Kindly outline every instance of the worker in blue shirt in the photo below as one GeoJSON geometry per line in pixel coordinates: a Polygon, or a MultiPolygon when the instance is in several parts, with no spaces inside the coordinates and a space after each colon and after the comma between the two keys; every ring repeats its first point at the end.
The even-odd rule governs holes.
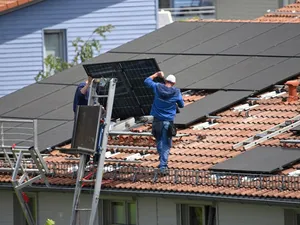
{"type": "Polygon", "coordinates": [[[77,105],[86,105],[88,104],[89,92],[89,88],[93,78],[89,76],[88,75],[88,79],[86,81],[79,84],[75,92],[73,104],[73,111],[76,116],[77,105]]]}
{"type": "Polygon", "coordinates": [[[145,79],[144,84],[153,89],[154,95],[154,102],[153,102],[150,114],[153,116],[152,133],[156,140],[157,150],[159,154],[159,158],[160,162],[159,167],[161,173],[166,175],[168,167],[168,158],[171,146],[172,146],[172,137],[168,132],[170,128],[173,124],[176,113],[177,104],[179,108],[184,108],[184,102],[181,93],[179,89],[174,87],[176,82],[176,78],[173,74],[168,75],[165,79],[165,84],[154,82],[153,80],[158,77],[164,78],[164,73],[160,71],[156,73],[145,79]]]}

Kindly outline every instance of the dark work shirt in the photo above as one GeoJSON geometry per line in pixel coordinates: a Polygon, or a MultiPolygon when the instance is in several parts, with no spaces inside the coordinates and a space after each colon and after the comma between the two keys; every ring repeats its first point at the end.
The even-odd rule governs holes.
{"type": "Polygon", "coordinates": [[[86,93],[87,94],[83,94],[82,95],[81,90],[86,84],[85,82],[81,83],[80,83],[77,88],[74,96],[73,106],[73,110],[75,114],[77,107],[77,105],[87,105],[88,103],[89,91],[89,87],[88,89],[86,93]]]}

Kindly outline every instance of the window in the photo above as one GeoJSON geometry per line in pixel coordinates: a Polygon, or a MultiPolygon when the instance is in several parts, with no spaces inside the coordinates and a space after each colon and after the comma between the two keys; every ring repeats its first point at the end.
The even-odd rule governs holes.
{"type": "Polygon", "coordinates": [[[136,211],[137,211],[135,202],[127,201],[113,201],[105,200],[103,206],[103,214],[102,212],[103,218],[103,225],[136,225],[136,218],[137,214],[136,211]]]}
{"type": "MultiPolygon", "coordinates": [[[[45,30],[44,33],[44,57],[45,59],[48,55],[52,55],[60,58],[64,61],[67,61],[66,41],[66,34],[65,30],[45,30]]],[[[47,70],[47,68],[44,69],[47,70]]]]}
{"type": "Polygon", "coordinates": [[[215,207],[211,206],[204,206],[186,205],[181,205],[180,208],[181,212],[180,219],[180,225],[216,225],[216,211],[215,207]]]}
{"type": "MultiPolygon", "coordinates": [[[[19,201],[16,195],[15,194],[13,199],[14,215],[14,225],[28,225],[19,201]]],[[[36,194],[30,193],[26,193],[28,198],[28,202],[27,204],[34,219],[37,220],[37,199],[36,194]]]]}
{"type": "Polygon", "coordinates": [[[282,3],[278,6],[281,7],[285,6],[291,4],[292,4],[296,2],[296,0],[281,0],[283,1],[279,3],[282,3]]]}
{"type": "Polygon", "coordinates": [[[162,8],[171,8],[172,4],[171,0],[159,0],[159,6],[160,10],[162,8]]]}

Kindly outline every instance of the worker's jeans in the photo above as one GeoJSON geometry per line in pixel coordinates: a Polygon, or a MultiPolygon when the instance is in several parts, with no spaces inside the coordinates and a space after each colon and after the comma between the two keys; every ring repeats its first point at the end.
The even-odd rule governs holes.
{"type": "Polygon", "coordinates": [[[153,134],[156,140],[157,150],[159,154],[159,158],[160,162],[159,167],[162,173],[167,167],[168,163],[168,158],[171,146],[172,146],[172,137],[168,137],[168,131],[170,123],[169,121],[161,121],[154,119],[152,126],[153,126],[152,131],[153,134]]]}

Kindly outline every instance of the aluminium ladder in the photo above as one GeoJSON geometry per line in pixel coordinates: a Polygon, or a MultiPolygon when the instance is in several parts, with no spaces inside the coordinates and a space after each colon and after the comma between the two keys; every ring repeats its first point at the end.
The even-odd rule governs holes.
{"type": "Polygon", "coordinates": [[[1,166],[0,171],[8,172],[12,172],[12,176],[11,180],[16,196],[18,199],[28,225],[36,225],[37,223],[36,218],[34,218],[28,205],[28,203],[25,199],[22,189],[31,185],[36,181],[41,180],[49,187],[50,186],[46,176],[49,171],[47,166],[43,158],[38,149],[37,130],[37,120],[6,119],[0,117],[1,141],[0,151],[4,156],[4,160],[1,166]],[[30,147],[24,145],[30,142],[30,147]],[[27,124],[32,125],[32,127],[28,127],[27,124]]]}
{"type": "Polygon", "coordinates": [[[288,120],[273,127],[255,135],[238,143],[233,145],[232,148],[235,149],[236,149],[243,146],[244,149],[246,150],[250,148],[271,138],[283,133],[284,132],[299,125],[300,125],[300,115],[298,115],[293,118],[288,120]]]}
{"type": "MultiPolygon", "coordinates": [[[[107,98],[106,109],[106,114],[104,122],[104,126],[100,128],[98,140],[98,148],[100,148],[100,157],[98,163],[96,174],[96,180],[87,180],[83,178],[85,170],[85,166],[86,158],[89,153],[81,152],[80,160],[78,169],[77,174],[76,185],[74,195],[70,225],[76,225],[79,212],[82,211],[90,211],[89,220],[88,225],[93,225],[94,223],[97,211],[101,188],[106,149],[107,149],[107,145],[111,118],[114,99],[117,80],[116,78],[111,78],[109,81],[108,95],[98,95],[96,92],[97,86],[101,84],[101,79],[93,79],[91,85],[89,92],[89,96],[88,105],[93,106],[97,104],[96,100],[100,98],[107,98]],[[95,183],[94,188],[94,192],[93,194],[91,208],[79,208],[79,201],[83,183],[91,183],[91,182],[95,183]]],[[[106,80],[102,82],[107,82],[106,80]]],[[[101,113],[101,107],[100,110],[101,113]]]]}

